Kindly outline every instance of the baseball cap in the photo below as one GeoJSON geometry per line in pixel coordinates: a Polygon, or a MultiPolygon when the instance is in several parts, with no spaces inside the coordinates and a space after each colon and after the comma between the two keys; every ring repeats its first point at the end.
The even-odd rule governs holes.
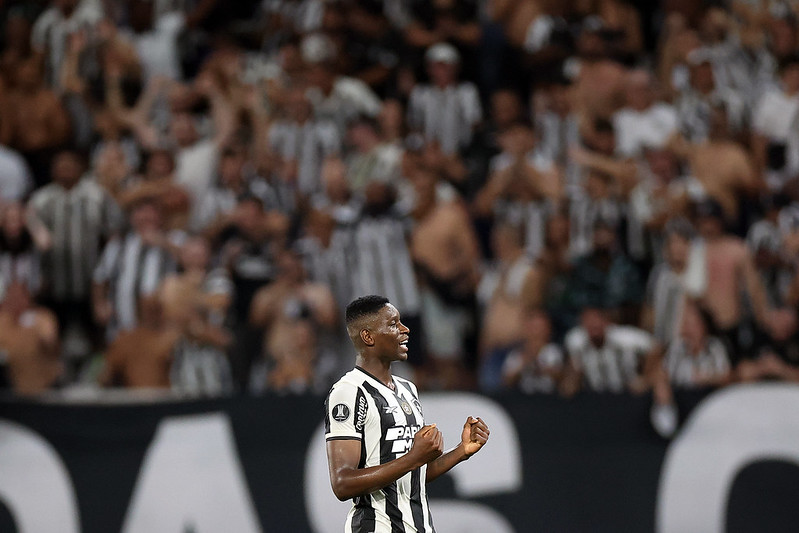
{"type": "Polygon", "coordinates": [[[313,64],[322,63],[330,60],[335,57],[335,46],[331,40],[326,36],[322,34],[312,34],[305,37],[302,41],[300,45],[301,56],[305,62],[313,64]]]}
{"type": "Polygon", "coordinates": [[[448,64],[456,64],[460,62],[460,55],[455,47],[448,43],[438,43],[428,48],[425,54],[425,60],[428,62],[440,62],[448,64]]]}

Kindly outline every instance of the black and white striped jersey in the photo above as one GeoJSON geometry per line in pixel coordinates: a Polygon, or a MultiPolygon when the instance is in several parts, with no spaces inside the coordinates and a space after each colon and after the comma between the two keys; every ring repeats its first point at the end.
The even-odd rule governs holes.
{"type": "MultiPolygon", "coordinates": [[[[413,444],[413,436],[425,424],[416,386],[404,379],[394,376],[395,391],[391,389],[360,367],[356,367],[334,384],[325,402],[325,436],[327,441],[339,439],[359,440],[361,444],[360,468],[372,467],[389,462],[407,453],[413,444]]],[[[427,466],[422,466],[383,488],[372,493],[356,497],[347,518],[345,532],[350,533],[434,533],[428,505],[425,481],[427,466]]]]}
{"type": "Polygon", "coordinates": [[[628,326],[609,325],[606,329],[604,343],[600,348],[593,344],[584,328],[579,326],[572,329],[566,336],[564,343],[571,361],[582,373],[588,390],[599,392],[609,392],[620,393],[640,374],[644,357],[652,350],[655,344],[655,338],[644,330],[628,326]]]}

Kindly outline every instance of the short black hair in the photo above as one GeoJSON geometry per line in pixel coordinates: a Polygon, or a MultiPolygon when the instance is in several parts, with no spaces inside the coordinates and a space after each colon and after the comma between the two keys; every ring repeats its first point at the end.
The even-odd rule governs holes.
{"type": "Polygon", "coordinates": [[[378,295],[366,295],[358,298],[353,301],[346,307],[345,318],[347,325],[365,316],[371,315],[376,313],[386,305],[389,304],[388,298],[378,295]]]}

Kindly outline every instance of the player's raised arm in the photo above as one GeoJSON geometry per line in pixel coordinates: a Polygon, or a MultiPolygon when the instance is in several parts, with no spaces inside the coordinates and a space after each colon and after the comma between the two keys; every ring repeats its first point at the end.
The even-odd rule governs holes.
{"type": "Polygon", "coordinates": [[[489,428],[481,418],[476,418],[469,416],[466,421],[463,428],[460,444],[446,453],[428,463],[426,478],[427,483],[432,481],[447,472],[459,463],[467,459],[479,451],[488,440],[490,433],[489,428]]]}
{"type": "Polygon", "coordinates": [[[412,446],[408,453],[399,458],[381,465],[365,468],[358,468],[361,456],[361,441],[352,439],[327,440],[327,452],[330,478],[333,491],[337,498],[343,501],[378,490],[390,484],[409,472],[433,461],[443,453],[443,438],[441,432],[433,424],[422,427],[414,437],[412,446]]]}

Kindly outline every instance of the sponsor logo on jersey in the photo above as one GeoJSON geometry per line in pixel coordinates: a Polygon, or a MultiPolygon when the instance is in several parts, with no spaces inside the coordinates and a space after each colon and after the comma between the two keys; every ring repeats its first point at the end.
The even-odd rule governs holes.
{"type": "Polygon", "coordinates": [[[344,403],[340,403],[335,405],[332,411],[332,416],[337,422],[342,422],[348,419],[350,414],[350,409],[344,403]]]}
{"type": "Polygon", "coordinates": [[[355,429],[358,431],[362,431],[365,425],[367,412],[367,401],[364,396],[360,396],[356,410],[355,423],[355,429]]]}
{"type": "Polygon", "coordinates": [[[409,426],[395,426],[386,430],[385,441],[393,441],[391,453],[405,453],[412,447],[413,441],[413,437],[419,430],[422,426],[414,425],[409,426]]]}

